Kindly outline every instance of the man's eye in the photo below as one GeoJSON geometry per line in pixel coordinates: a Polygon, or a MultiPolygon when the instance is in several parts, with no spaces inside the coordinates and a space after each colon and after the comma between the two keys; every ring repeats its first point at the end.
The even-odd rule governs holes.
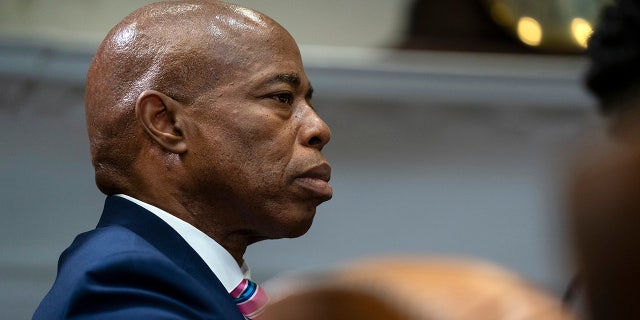
{"type": "Polygon", "coordinates": [[[288,104],[290,105],[293,104],[293,97],[291,94],[287,93],[280,93],[282,94],[277,94],[272,97],[278,101],[278,102],[288,104]]]}

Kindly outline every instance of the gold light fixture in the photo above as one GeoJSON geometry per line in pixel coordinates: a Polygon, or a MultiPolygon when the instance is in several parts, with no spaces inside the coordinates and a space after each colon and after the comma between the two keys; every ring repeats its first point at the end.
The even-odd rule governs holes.
{"type": "Polygon", "coordinates": [[[543,32],[540,24],[534,19],[530,17],[521,17],[518,21],[516,31],[517,29],[517,34],[520,40],[527,45],[532,46],[539,46],[542,40],[543,32]]]}
{"type": "Polygon", "coordinates": [[[587,20],[578,17],[573,19],[571,23],[571,31],[574,39],[579,46],[586,49],[588,40],[591,35],[593,31],[592,25],[587,20]]]}
{"type": "Polygon", "coordinates": [[[613,0],[483,0],[486,9],[496,23],[510,32],[523,43],[540,51],[559,53],[575,53],[584,51],[587,47],[588,40],[599,17],[601,8],[613,0]]]}

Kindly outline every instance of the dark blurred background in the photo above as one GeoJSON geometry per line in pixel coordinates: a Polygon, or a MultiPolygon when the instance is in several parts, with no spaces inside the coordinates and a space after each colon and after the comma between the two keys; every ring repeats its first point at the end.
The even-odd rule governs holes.
{"type": "MultiPolygon", "coordinates": [[[[582,53],[604,0],[439,0],[423,1],[401,0],[270,0],[232,1],[267,13],[286,27],[300,43],[306,67],[317,93],[314,97],[318,111],[332,127],[333,139],[325,150],[333,166],[334,199],[320,207],[313,228],[301,239],[268,241],[251,246],[247,258],[257,279],[263,281],[288,271],[318,271],[357,257],[395,253],[464,255],[494,260],[558,295],[572,275],[564,229],[563,192],[564,164],[582,133],[598,121],[593,100],[584,90],[581,77],[587,64],[582,53]]],[[[78,233],[95,226],[105,197],[94,186],[85,128],[83,102],[85,73],[95,48],[109,29],[130,11],[150,1],[112,0],[0,0],[0,201],[2,212],[0,231],[0,319],[28,319],[55,277],[57,257],[78,233]]]]}

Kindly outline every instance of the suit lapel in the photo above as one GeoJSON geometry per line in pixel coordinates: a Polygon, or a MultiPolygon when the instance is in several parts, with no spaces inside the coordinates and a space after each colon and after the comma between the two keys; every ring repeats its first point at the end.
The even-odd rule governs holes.
{"type": "MultiPolygon", "coordinates": [[[[211,270],[201,258],[178,233],[157,216],[145,209],[123,198],[115,196],[109,196],[106,200],[104,210],[97,227],[98,228],[114,225],[118,225],[126,228],[137,234],[155,247],[166,256],[205,286],[216,292],[226,292],[225,288],[211,270]]],[[[235,306],[230,296],[226,295],[229,301],[235,306]]]]}

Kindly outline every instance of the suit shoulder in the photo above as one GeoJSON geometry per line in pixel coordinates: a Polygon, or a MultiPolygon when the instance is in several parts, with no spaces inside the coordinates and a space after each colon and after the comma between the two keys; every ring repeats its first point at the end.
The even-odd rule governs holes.
{"type": "Polygon", "coordinates": [[[74,254],[78,252],[87,254],[92,253],[96,255],[107,255],[124,251],[157,251],[153,246],[141,237],[132,231],[122,226],[107,226],[109,227],[98,228],[81,234],[77,236],[67,250],[63,253],[63,257],[68,254],[74,254]]]}
{"type": "MultiPolygon", "coordinates": [[[[60,258],[58,275],[52,289],[42,302],[33,319],[66,318],[116,319],[127,318],[161,319],[168,318],[186,318],[190,319],[209,318],[216,319],[216,314],[225,314],[225,309],[220,307],[229,296],[226,292],[216,293],[205,287],[142,238],[125,228],[116,226],[111,226],[94,230],[78,236],[60,258]],[[60,316],[50,317],[53,313],[60,316]]],[[[219,319],[234,319],[233,314],[219,317],[219,319]]]]}

